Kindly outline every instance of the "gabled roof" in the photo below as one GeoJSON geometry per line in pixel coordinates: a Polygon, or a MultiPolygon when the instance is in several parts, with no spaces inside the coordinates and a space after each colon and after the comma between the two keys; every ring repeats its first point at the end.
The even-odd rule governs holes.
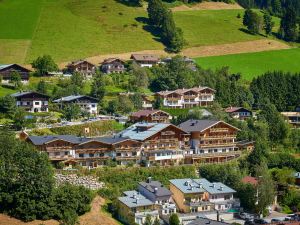
{"type": "Polygon", "coordinates": [[[156,134],[166,128],[170,126],[176,127],[176,128],[182,130],[174,125],[166,123],[150,123],[138,122],[140,123],[136,123],[126,129],[122,131],[118,134],[116,135],[119,135],[123,137],[127,137],[131,139],[136,140],[143,141],[152,136],[156,134]]]}
{"type": "Polygon", "coordinates": [[[239,130],[239,129],[223,121],[217,120],[196,120],[190,119],[180,124],[179,127],[185,131],[186,132],[192,132],[197,131],[202,132],[209,128],[218,124],[219,123],[223,123],[229,126],[234,129],[239,130]]]}
{"type": "Polygon", "coordinates": [[[167,196],[171,196],[172,194],[172,192],[171,192],[158,181],[152,181],[152,180],[148,182],[139,182],[139,185],[143,187],[147,190],[152,193],[157,197],[167,196]]]}
{"type": "Polygon", "coordinates": [[[149,116],[154,114],[158,112],[162,112],[168,115],[170,114],[161,110],[159,110],[155,109],[157,110],[142,110],[132,113],[131,116],[136,117],[149,116]]]}
{"type": "Polygon", "coordinates": [[[151,54],[132,54],[131,57],[131,59],[133,59],[137,61],[148,61],[157,62],[159,61],[159,57],[157,55],[151,54]]]}
{"type": "Polygon", "coordinates": [[[144,196],[140,194],[136,191],[126,191],[124,192],[125,196],[123,197],[119,197],[118,200],[130,208],[144,206],[150,206],[155,204],[144,196]]]}
{"type": "Polygon", "coordinates": [[[101,64],[107,64],[112,63],[116,61],[120,61],[118,62],[124,63],[124,61],[118,58],[108,58],[104,60],[101,64]]]}
{"type": "Polygon", "coordinates": [[[86,60],[85,60],[79,59],[81,60],[73,61],[69,64],[67,65],[70,66],[74,66],[78,65],[82,63],[87,63],[91,65],[95,66],[95,65],[91,63],[86,60]]]}
{"type": "Polygon", "coordinates": [[[33,91],[27,91],[25,92],[19,92],[11,94],[11,96],[16,98],[21,97],[23,97],[27,95],[31,95],[31,94],[47,98],[51,98],[49,96],[44,94],[33,91]]]}
{"type": "Polygon", "coordinates": [[[189,223],[186,224],[188,225],[229,225],[229,223],[213,220],[206,218],[197,218],[197,219],[189,223]]]}
{"type": "Polygon", "coordinates": [[[61,140],[75,144],[80,144],[78,143],[84,142],[88,140],[88,138],[76,137],[78,136],[70,135],[50,135],[48,136],[29,136],[28,139],[35,145],[41,145],[49,143],[54,141],[61,140]]]}
{"type": "Polygon", "coordinates": [[[230,113],[240,111],[244,111],[251,112],[251,111],[243,107],[229,107],[225,109],[225,112],[230,113]]]}
{"type": "Polygon", "coordinates": [[[89,96],[81,95],[71,95],[69,96],[63,97],[59,99],[54,100],[53,102],[56,103],[67,102],[71,102],[84,98],[86,98],[96,103],[99,101],[95,98],[89,96]]]}
{"type": "Polygon", "coordinates": [[[175,94],[182,95],[187,92],[191,91],[199,93],[201,91],[207,89],[211,90],[215,92],[215,90],[211,88],[207,87],[203,87],[199,86],[199,87],[188,88],[178,89],[171,91],[162,91],[155,93],[162,96],[167,96],[167,95],[175,93],[175,94]]]}
{"type": "Polygon", "coordinates": [[[0,71],[6,69],[7,69],[14,66],[19,68],[23,70],[26,70],[28,72],[32,72],[30,70],[24,67],[17,64],[0,64],[0,71]]]}
{"type": "Polygon", "coordinates": [[[241,179],[242,183],[247,184],[257,185],[258,183],[258,179],[254,177],[249,176],[245,176],[242,180],[241,179]]]}
{"type": "Polygon", "coordinates": [[[186,194],[191,193],[202,193],[207,192],[210,194],[222,194],[229,193],[233,193],[237,192],[224,184],[220,182],[210,182],[207,180],[202,178],[200,179],[195,179],[187,178],[185,179],[176,179],[170,180],[170,184],[171,183],[178,188],[181,192],[186,194]]]}

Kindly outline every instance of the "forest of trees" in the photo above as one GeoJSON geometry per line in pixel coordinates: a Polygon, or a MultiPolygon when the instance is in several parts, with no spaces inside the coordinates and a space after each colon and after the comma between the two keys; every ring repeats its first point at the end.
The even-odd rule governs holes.
{"type": "Polygon", "coordinates": [[[0,131],[0,212],[4,213],[24,221],[31,221],[37,219],[55,219],[66,225],[75,225],[79,216],[90,210],[90,204],[93,198],[92,192],[84,187],[74,186],[66,184],[55,188],[54,172],[47,155],[39,152],[30,145],[15,138],[15,134],[5,129],[0,131]]]}

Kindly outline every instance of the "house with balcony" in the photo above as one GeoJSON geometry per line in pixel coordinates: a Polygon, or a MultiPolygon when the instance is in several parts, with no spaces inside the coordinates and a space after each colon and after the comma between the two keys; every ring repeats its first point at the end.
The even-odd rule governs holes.
{"type": "Polygon", "coordinates": [[[34,113],[37,112],[48,112],[48,105],[49,99],[50,97],[44,94],[32,91],[29,91],[25,92],[20,92],[12,94],[10,95],[16,99],[16,103],[17,107],[20,107],[24,109],[25,111],[34,113]]]}
{"type": "Polygon", "coordinates": [[[17,64],[0,64],[0,76],[2,77],[2,81],[3,83],[7,83],[11,81],[13,72],[14,73],[16,73],[20,75],[22,83],[23,82],[28,82],[29,78],[29,76],[31,72],[30,70],[24,67],[17,64]]]}
{"type": "Polygon", "coordinates": [[[139,182],[138,187],[138,192],[156,204],[157,207],[160,215],[168,215],[174,213],[176,213],[176,206],[172,199],[172,192],[162,185],[159,181],[155,181],[150,177],[144,182],[139,182]]]}
{"type": "Polygon", "coordinates": [[[195,120],[191,119],[184,122],[179,125],[180,128],[191,135],[190,138],[190,146],[193,151],[189,154],[185,154],[185,163],[212,163],[225,162],[238,157],[241,155],[240,149],[237,145],[236,139],[239,129],[223,121],[217,120],[195,120]]]}
{"type": "Polygon", "coordinates": [[[58,105],[60,109],[62,109],[67,105],[71,104],[75,104],[79,106],[83,112],[84,111],[85,111],[93,115],[97,115],[98,113],[98,99],[89,96],[79,95],[72,95],[64,97],[55,100],[52,102],[58,105]]]}
{"type": "Polygon", "coordinates": [[[160,60],[159,56],[151,54],[132,54],[131,57],[132,60],[141,67],[146,67],[150,68],[155,65],[157,65],[160,61],[160,60]]]}
{"type": "Polygon", "coordinates": [[[178,208],[180,212],[185,213],[202,213],[203,216],[205,213],[217,210],[220,211],[227,211],[231,209],[239,206],[239,201],[232,196],[236,191],[225,185],[219,182],[210,182],[205,179],[193,179],[188,178],[184,179],[176,179],[170,180],[170,190],[173,194],[173,198],[176,203],[178,208]]]}
{"type": "Polygon", "coordinates": [[[147,165],[158,164],[162,165],[177,164],[181,162],[184,156],[183,151],[184,149],[189,148],[189,134],[184,131],[178,127],[174,125],[166,123],[154,123],[140,122],[134,124],[126,129],[117,134],[121,137],[126,137],[132,140],[136,140],[142,143],[141,147],[142,161],[147,165]]]}
{"type": "Polygon", "coordinates": [[[291,126],[295,128],[299,128],[300,126],[300,111],[298,112],[281,112],[281,114],[284,118],[286,122],[290,124],[291,126]]]}
{"type": "Polygon", "coordinates": [[[135,223],[140,225],[144,224],[145,221],[147,216],[150,216],[153,222],[156,218],[159,218],[159,212],[156,208],[155,203],[150,200],[143,195],[138,192],[134,190],[132,191],[125,191],[123,197],[119,197],[118,200],[118,219],[126,224],[133,224],[135,223]]]}
{"type": "Polygon", "coordinates": [[[100,68],[102,72],[107,74],[116,73],[122,73],[126,71],[124,64],[125,64],[124,61],[123,61],[118,58],[107,58],[109,59],[105,59],[101,64],[100,68]]]}
{"type": "Polygon", "coordinates": [[[95,73],[96,69],[96,66],[93,64],[85,60],[81,60],[83,59],[76,61],[70,62],[67,66],[68,73],[69,72],[73,74],[73,73],[77,72],[87,77],[87,76],[91,76],[95,73]]]}
{"type": "Polygon", "coordinates": [[[147,110],[153,109],[153,101],[148,97],[150,96],[142,95],[142,108],[145,109],[149,109],[147,110]]]}
{"type": "Polygon", "coordinates": [[[172,91],[162,91],[158,92],[155,94],[156,98],[161,98],[163,103],[163,106],[169,108],[191,108],[199,106],[209,106],[213,104],[214,98],[215,90],[208,87],[193,87],[195,88],[185,89],[179,89],[172,91]]]}
{"type": "Polygon", "coordinates": [[[249,110],[243,107],[229,107],[225,109],[225,112],[228,113],[230,117],[236,119],[241,120],[245,120],[252,117],[252,111],[249,110]]]}
{"type": "Polygon", "coordinates": [[[141,122],[158,123],[169,123],[171,118],[170,114],[164,111],[160,110],[142,110],[135,112],[130,115],[130,121],[133,122],[141,122]]]}

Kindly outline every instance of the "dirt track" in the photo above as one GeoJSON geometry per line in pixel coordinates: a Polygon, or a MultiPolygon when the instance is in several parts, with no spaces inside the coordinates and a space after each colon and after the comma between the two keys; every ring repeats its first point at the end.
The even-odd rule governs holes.
{"type": "Polygon", "coordinates": [[[216,10],[233,9],[242,9],[242,7],[236,3],[234,4],[229,4],[222,2],[201,2],[203,3],[196,4],[190,7],[186,5],[183,5],[175,7],[170,10],[175,11],[180,11],[197,10],[216,10]]]}
{"type": "MultiPolygon", "coordinates": [[[[101,206],[105,203],[103,198],[99,196],[97,196],[93,201],[91,211],[85,214],[79,218],[80,225],[100,225],[98,224],[105,225],[118,225],[118,223],[112,218],[108,215],[101,211],[101,206]]],[[[58,222],[54,220],[49,220],[45,221],[37,220],[31,222],[25,223],[19,220],[10,217],[3,214],[0,214],[0,225],[38,225],[42,224],[47,225],[59,225],[59,222],[58,222]]]]}
{"type": "MultiPolygon", "coordinates": [[[[284,43],[274,40],[264,39],[252,41],[243,42],[239,42],[228,44],[195,47],[184,49],[180,54],[185,56],[192,57],[200,57],[213,56],[233,54],[241,53],[254,52],[273,50],[287,49],[292,47],[284,43]]],[[[112,57],[116,57],[125,60],[129,60],[131,55],[135,53],[144,54],[155,54],[160,56],[164,56],[171,55],[162,50],[142,50],[144,51],[122,53],[118,54],[113,54],[101,55],[85,58],[90,62],[99,65],[104,59],[112,57]]],[[[59,64],[60,68],[64,68],[67,64],[67,62],[59,64]]]]}

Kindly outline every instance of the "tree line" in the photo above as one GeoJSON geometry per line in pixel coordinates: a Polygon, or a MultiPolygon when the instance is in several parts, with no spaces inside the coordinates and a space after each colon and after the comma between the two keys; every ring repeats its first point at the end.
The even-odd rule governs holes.
{"type": "Polygon", "coordinates": [[[61,224],[75,225],[79,216],[90,210],[90,204],[93,198],[92,192],[83,187],[74,186],[67,184],[56,187],[53,175],[53,169],[48,159],[47,153],[41,153],[28,144],[15,138],[15,134],[5,129],[0,131],[0,212],[4,213],[24,221],[31,221],[37,219],[46,220],[51,219],[55,219],[61,222],[61,224]]]}

